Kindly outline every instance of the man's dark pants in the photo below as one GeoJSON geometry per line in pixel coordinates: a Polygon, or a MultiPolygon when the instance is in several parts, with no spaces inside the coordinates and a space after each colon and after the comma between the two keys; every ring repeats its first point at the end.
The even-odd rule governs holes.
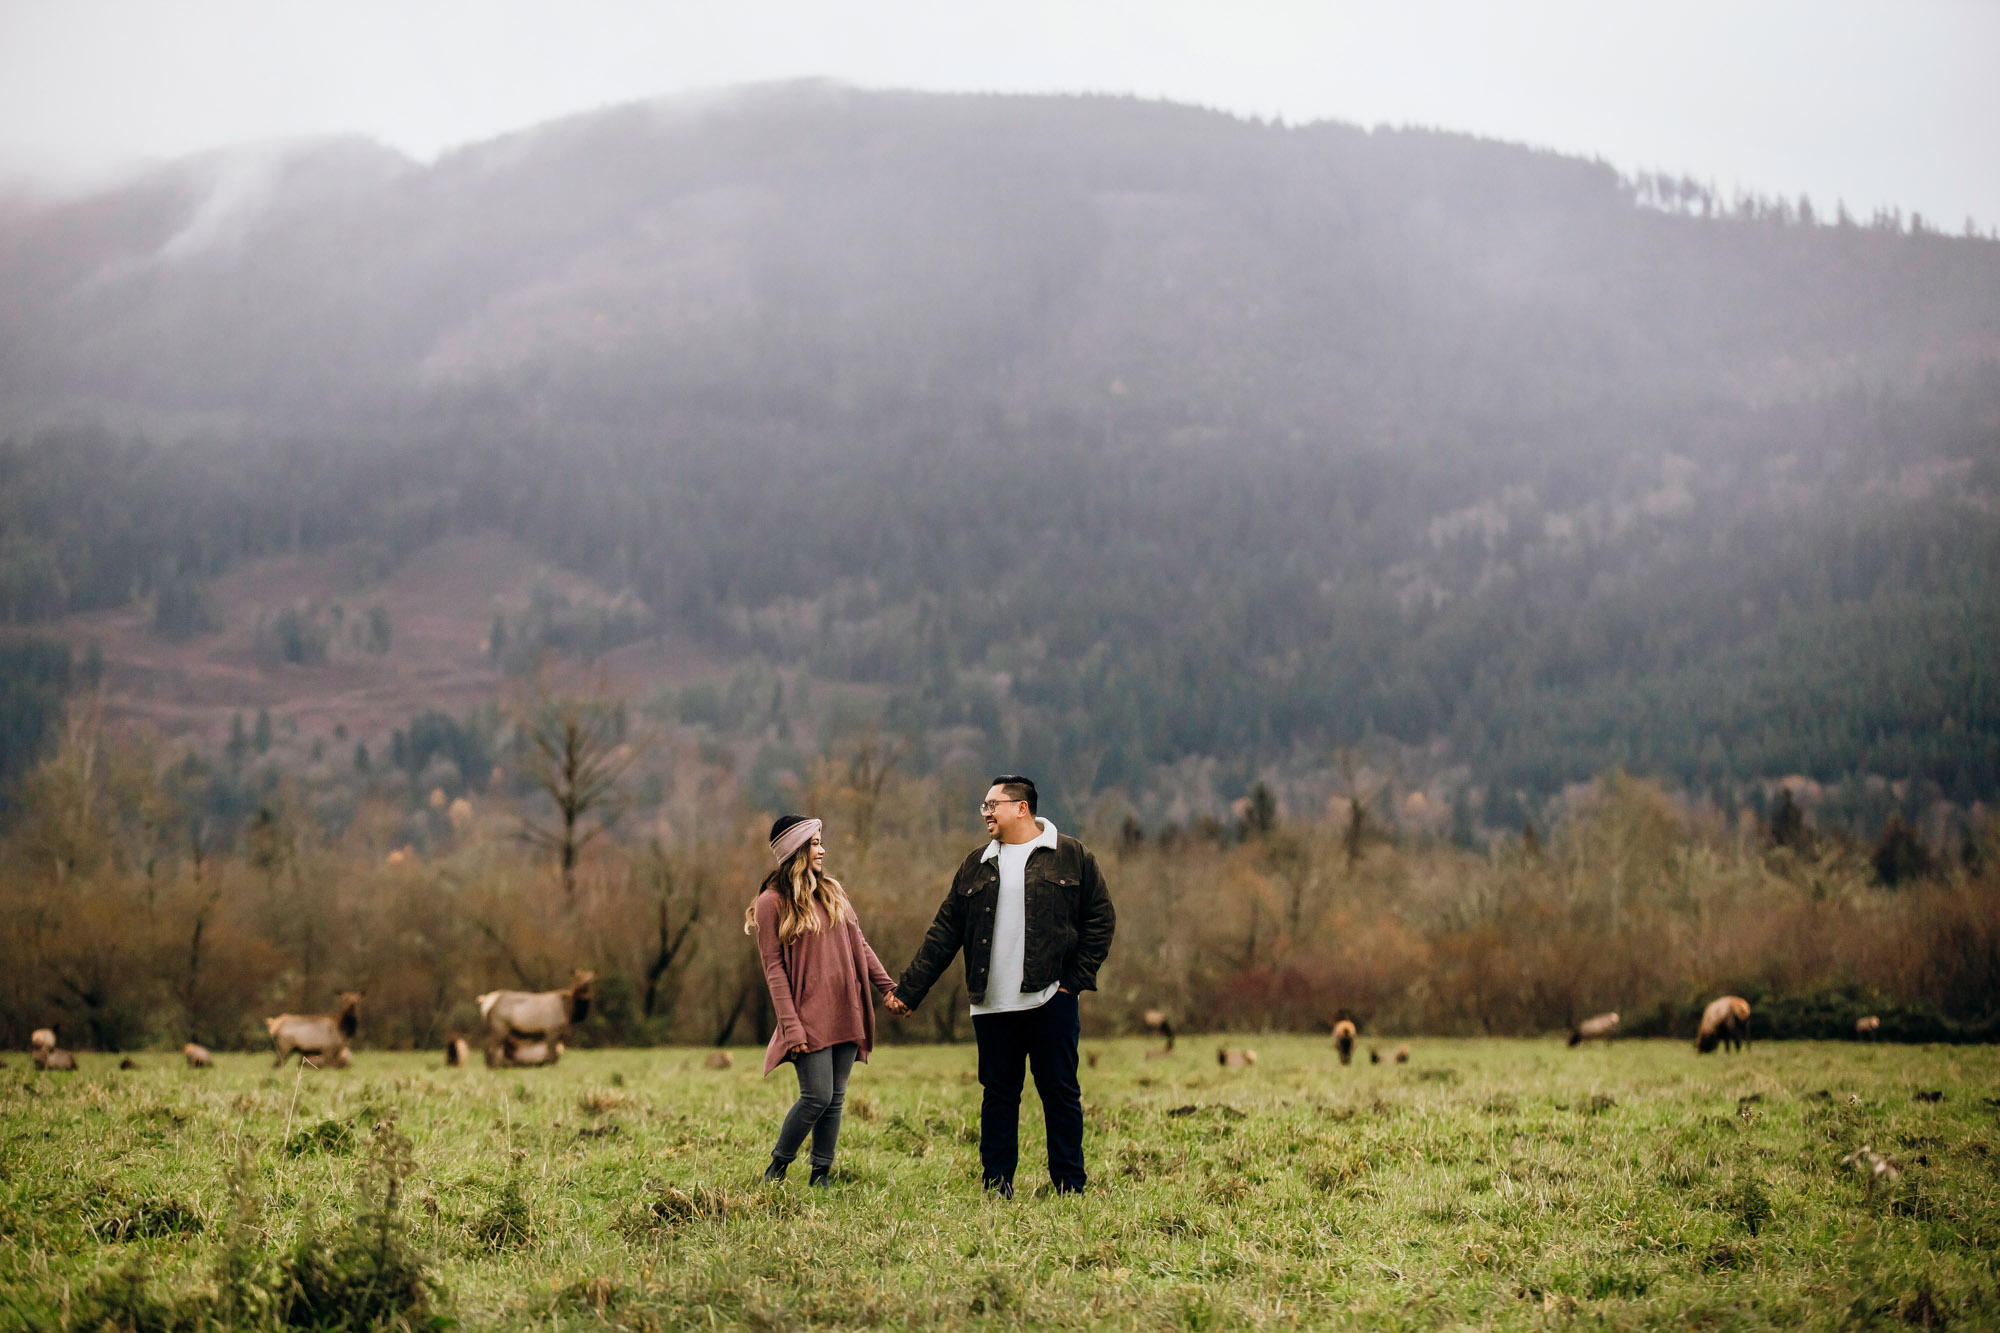
{"type": "Polygon", "coordinates": [[[1025,1065],[1031,1068],[1044,1113],[1051,1179],[1058,1191],[1083,1190],[1086,1180],[1082,1142],[1083,1121],[1078,1070],[1079,1015],[1077,995],[1058,992],[1036,1009],[973,1016],[978,1052],[978,1076],[983,1089],[981,1151],[984,1179],[990,1187],[1013,1178],[1018,1160],[1018,1124],[1025,1065]]]}

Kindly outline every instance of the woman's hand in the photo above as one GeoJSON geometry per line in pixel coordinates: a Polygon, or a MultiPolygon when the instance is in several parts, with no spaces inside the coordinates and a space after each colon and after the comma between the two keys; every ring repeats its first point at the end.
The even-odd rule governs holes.
{"type": "Polygon", "coordinates": [[[808,1043],[801,1041],[790,1046],[788,1050],[788,1054],[796,1056],[809,1053],[808,1043]]]}
{"type": "Polygon", "coordinates": [[[893,1015],[900,1017],[906,1017],[912,1012],[911,1008],[906,1004],[892,991],[885,998],[885,1005],[893,1015]]]}

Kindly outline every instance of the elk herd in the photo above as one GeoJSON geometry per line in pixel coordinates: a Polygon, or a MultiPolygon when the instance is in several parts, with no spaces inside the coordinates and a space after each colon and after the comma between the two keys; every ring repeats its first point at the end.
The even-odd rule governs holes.
{"type": "MultiPolygon", "coordinates": [[[[579,969],[567,988],[543,992],[497,990],[476,997],[482,1026],[482,1050],[488,1067],[526,1067],[556,1064],[565,1049],[565,1038],[589,1015],[595,974],[579,969]]],[[[342,991],[336,1011],[329,1014],[279,1014],[263,1020],[275,1052],[274,1067],[282,1067],[296,1054],[302,1069],[344,1069],[352,1063],[352,1042],[358,1032],[363,991],[342,991]]],[[[30,1037],[30,1057],[38,1070],[75,1071],[75,1055],[59,1047],[54,1028],[37,1028],[30,1037]]],[[[448,1037],[444,1051],[448,1067],[470,1064],[470,1044],[456,1031],[448,1037]]],[[[181,1051],[189,1068],[212,1068],[213,1056],[205,1046],[188,1041],[181,1051]]],[[[137,1066],[127,1058],[120,1067],[129,1070],[137,1066]]]]}
{"type": "MultiPolygon", "coordinates": [[[[578,969],[566,988],[539,992],[496,990],[477,996],[480,1049],[488,1068],[544,1067],[558,1063],[575,1028],[586,1020],[593,1000],[594,973],[578,969]]],[[[280,1014],[264,1020],[280,1068],[296,1054],[303,1069],[341,1069],[350,1066],[363,991],[341,992],[337,1010],[329,1014],[280,1014]]],[[[1696,1053],[1742,1049],[1749,1043],[1751,1007],[1743,998],[1731,994],[1712,1001],[1702,1013],[1695,1042],[1696,1053]]],[[[30,1040],[30,1060],[42,1071],[75,1071],[75,1055],[59,1046],[54,1028],[35,1029],[30,1040]]],[[[1608,1011],[1573,1024],[1567,1040],[1571,1048],[1589,1041],[1608,1042],[1618,1035],[1620,1014],[1608,1011]]],[[[1341,1066],[1351,1065],[1358,1036],[1356,1024],[1344,1014],[1332,1024],[1332,1040],[1341,1066]]],[[[1165,1039],[1165,1047],[1145,1052],[1148,1059],[1172,1056],[1175,1032],[1164,1010],[1147,1010],[1144,1025],[1165,1039]]],[[[461,1033],[450,1033],[444,1051],[447,1067],[469,1065],[472,1046],[461,1033]]],[[[1256,1064],[1256,1052],[1220,1047],[1217,1062],[1224,1068],[1246,1068],[1256,1064]]],[[[211,1068],[214,1058],[206,1048],[191,1041],[182,1050],[190,1068],[211,1068]]],[[[1877,1038],[1882,1020],[1872,1015],[1857,1020],[1854,1036],[1864,1040],[1877,1038]]],[[[713,1070],[732,1066],[728,1052],[718,1052],[706,1064],[713,1070]]],[[[1393,1052],[1393,1063],[1409,1063],[1410,1049],[1406,1043],[1393,1052]]],[[[1384,1062],[1380,1048],[1369,1048],[1370,1063],[1384,1062]]]]}

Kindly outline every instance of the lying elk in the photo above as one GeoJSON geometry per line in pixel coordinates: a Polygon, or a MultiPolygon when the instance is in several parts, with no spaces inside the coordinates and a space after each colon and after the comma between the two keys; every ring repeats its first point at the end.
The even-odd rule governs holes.
{"type": "Polygon", "coordinates": [[[489,1057],[489,1064],[494,1067],[531,1067],[556,1064],[566,1049],[562,1041],[539,1038],[522,1038],[510,1036],[503,1041],[498,1057],[489,1057]]]}
{"type": "Polygon", "coordinates": [[[1227,1068],[1243,1068],[1253,1066],[1258,1059],[1255,1050],[1231,1050],[1226,1047],[1219,1047],[1217,1056],[1219,1066],[1227,1068]]]}
{"type": "Polygon", "coordinates": [[[1618,1012],[1607,1012],[1591,1017],[1577,1024],[1572,1028],[1568,1041],[1569,1047],[1575,1047],[1587,1040],[1600,1040],[1609,1041],[1616,1033],[1620,1020],[1618,1012]]]}
{"type": "Polygon", "coordinates": [[[30,1058],[37,1068],[42,1070],[75,1071],[76,1065],[73,1053],[58,1048],[54,1030],[49,1028],[40,1028],[31,1033],[30,1058]]]}
{"type": "Polygon", "coordinates": [[[336,1015],[305,1015],[283,1014],[264,1020],[276,1050],[275,1067],[282,1066],[295,1051],[304,1066],[346,1068],[351,1060],[350,1042],[358,1030],[358,1008],[363,992],[343,992],[340,997],[341,1007],[336,1015]]]}
{"type": "Polygon", "coordinates": [[[1721,1043],[1733,1051],[1748,1044],[1751,1008],[1747,1001],[1733,995],[1718,998],[1707,1007],[1701,1020],[1696,1040],[1696,1053],[1710,1053],[1721,1043]]]}
{"type": "Polygon", "coordinates": [[[519,1049],[538,1039],[553,1046],[553,1054],[560,1055],[560,1038],[586,1019],[593,994],[594,972],[577,970],[568,989],[536,993],[501,990],[477,996],[478,1007],[485,1026],[483,1049],[488,1066],[523,1062],[506,1054],[510,1041],[519,1049]]]}
{"type": "Polygon", "coordinates": [[[1332,1037],[1339,1056],[1340,1063],[1344,1066],[1351,1064],[1357,1035],[1356,1025],[1350,1020],[1343,1017],[1335,1023],[1332,1030],[1332,1037]]]}

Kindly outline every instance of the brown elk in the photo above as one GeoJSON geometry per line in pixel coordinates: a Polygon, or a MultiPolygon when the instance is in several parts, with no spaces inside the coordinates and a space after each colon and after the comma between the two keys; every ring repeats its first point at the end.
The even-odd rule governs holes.
{"type": "Polygon", "coordinates": [[[58,1044],[55,1032],[50,1028],[39,1028],[32,1032],[30,1040],[30,1050],[31,1056],[36,1053],[54,1050],[58,1044]]]}
{"type": "Polygon", "coordinates": [[[1709,1053],[1724,1044],[1732,1051],[1748,1045],[1751,1008],[1748,1002],[1739,997],[1731,995],[1718,998],[1707,1006],[1700,1023],[1695,1043],[1697,1053],[1709,1053]]]}
{"type": "Polygon", "coordinates": [[[1149,1009],[1142,1014],[1145,1025],[1149,1028],[1157,1031],[1164,1036],[1166,1044],[1164,1048],[1144,1052],[1144,1059],[1164,1058],[1172,1055],[1175,1042],[1175,1032],[1166,1012],[1156,1009],[1149,1009]]]}
{"type": "Polygon", "coordinates": [[[277,1052],[274,1067],[281,1066],[296,1052],[304,1066],[344,1068],[351,1062],[350,1042],[358,1030],[358,1005],[364,993],[351,991],[340,994],[341,1007],[335,1015],[305,1015],[283,1014],[264,1020],[277,1052]]]}
{"type": "Polygon", "coordinates": [[[1399,1065],[1408,1063],[1410,1059],[1410,1048],[1407,1043],[1398,1046],[1394,1054],[1394,1063],[1399,1065]]]}
{"type": "Polygon", "coordinates": [[[709,1055],[704,1062],[706,1068],[713,1070],[727,1070],[733,1066],[733,1054],[728,1051],[718,1051],[709,1055]]]}
{"type": "Polygon", "coordinates": [[[1857,1038],[1866,1040],[1875,1038],[1879,1032],[1882,1020],[1877,1015],[1868,1015],[1857,1020],[1855,1030],[1857,1038]]]}
{"type": "Polygon", "coordinates": [[[1258,1059],[1255,1050],[1231,1050],[1221,1046],[1218,1050],[1218,1065],[1227,1068],[1242,1068],[1253,1066],[1258,1059]]]}
{"type": "Polygon", "coordinates": [[[192,1068],[211,1068],[213,1063],[212,1055],[208,1049],[194,1042],[189,1042],[184,1045],[183,1052],[187,1065],[192,1068]]]}
{"type": "Polygon", "coordinates": [[[31,1052],[31,1057],[37,1068],[46,1071],[75,1071],[77,1067],[74,1056],[71,1052],[50,1046],[38,1048],[31,1052]]]}
{"type": "Polygon", "coordinates": [[[533,1043],[554,1044],[554,1054],[560,1055],[560,1040],[587,1017],[594,989],[594,973],[578,969],[567,989],[535,993],[503,990],[482,994],[476,999],[485,1028],[483,1050],[488,1065],[554,1062],[540,1060],[524,1061],[506,1052],[510,1042],[521,1051],[533,1043]]]}
{"type": "Polygon", "coordinates": [[[511,1035],[504,1039],[497,1054],[489,1052],[487,1061],[491,1067],[507,1068],[552,1065],[558,1062],[566,1048],[562,1042],[541,1037],[517,1037],[511,1035]]]}
{"type": "Polygon", "coordinates": [[[1340,1063],[1344,1066],[1351,1064],[1357,1033],[1356,1025],[1350,1020],[1343,1018],[1335,1023],[1332,1030],[1333,1041],[1339,1056],[1340,1063]]]}
{"type": "Polygon", "coordinates": [[[1575,1025],[1571,1030],[1568,1045],[1573,1048],[1588,1040],[1600,1040],[1609,1041],[1615,1034],[1621,1018],[1617,1012],[1608,1012],[1593,1016],[1575,1025]]]}

